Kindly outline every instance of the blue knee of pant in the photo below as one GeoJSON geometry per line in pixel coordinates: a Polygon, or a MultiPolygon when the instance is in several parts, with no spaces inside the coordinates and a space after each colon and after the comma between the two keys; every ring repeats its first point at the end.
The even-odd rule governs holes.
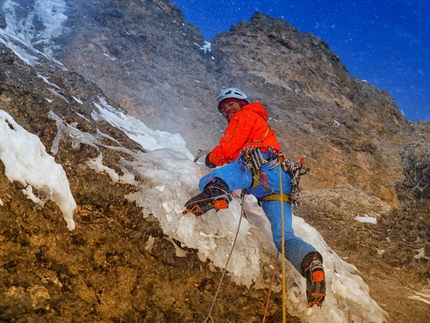
{"type": "Polygon", "coordinates": [[[281,209],[281,205],[280,201],[268,201],[261,204],[271,224],[273,240],[279,252],[282,252],[282,227],[284,227],[284,236],[285,256],[300,273],[300,266],[303,259],[310,252],[316,251],[314,247],[295,235],[292,226],[292,219],[291,204],[284,201],[284,222],[282,225],[281,209]]]}
{"type": "MultiPolygon", "coordinates": [[[[300,274],[300,269],[301,263],[304,257],[308,254],[317,250],[314,247],[303,240],[299,237],[298,237],[293,234],[287,234],[285,238],[285,255],[288,261],[293,264],[293,265],[297,270],[300,274]]],[[[282,248],[282,240],[280,245],[282,248]]]]}
{"type": "Polygon", "coordinates": [[[216,169],[210,173],[201,178],[199,183],[199,187],[200,191],[203,191],[206,185],[211,182],[215,178],[219,178],[223,180],[228,186],[230,191],[241,189],[246,189],[250,187],[252,182],[252,173],[249,171],[244,171],[239,164],[238,161],[235,161],[216,169]]]}

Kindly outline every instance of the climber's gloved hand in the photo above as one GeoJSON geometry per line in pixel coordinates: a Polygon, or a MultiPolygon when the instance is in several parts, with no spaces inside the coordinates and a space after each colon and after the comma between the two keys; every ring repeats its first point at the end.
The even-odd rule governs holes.
{"type": "Polygon", "coordinates": [[[215,168],[216,166],[215,164],[210,161],[209,157],[210,153],[209,152],[206,156],[205,161],[205,165],[209,168],[215,168]]]}

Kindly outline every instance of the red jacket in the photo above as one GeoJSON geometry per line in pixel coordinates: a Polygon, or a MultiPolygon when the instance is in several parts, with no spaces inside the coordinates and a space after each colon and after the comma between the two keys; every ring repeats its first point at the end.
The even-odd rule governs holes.
{"type": "Polygon", "coordinates": [[[209,160],[215,165],[220,166],[236,160],[245,147],[260,147],[262,152],[267,152],[269,146],[280,153],[281,149],[275,133],[268,125],[267,122],[269,117],[268,113],[261,103],[254,102],[242,107],[242,109],[234,114],[224,132],[219,144],[209,153],[209,160]]]}

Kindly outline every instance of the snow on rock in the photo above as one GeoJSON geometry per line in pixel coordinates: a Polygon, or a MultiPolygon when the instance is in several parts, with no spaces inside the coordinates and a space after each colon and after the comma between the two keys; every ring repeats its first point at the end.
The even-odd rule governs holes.
{"type": "Polygon", "coordinates": [[[6,168],[5,175],[11,182],[16,181],[20,183],[24,186],[23,193],[35,203],[43,207],[47,200],[52,199],[59,207],[67,224],[67,228],[72,231],[75,227],[73,216],[76,204],[71,192],[66,174],[62,166],[56,163],[53,157],[46,153],[45,147],[40,141],[38,137],[28,132],[15,122],[11,116],[3,110],[0,110],[0,158],[6,168]]]}
{"type": "Polygon", "coordinates": [[[377,224],[377,219],[373,217],[367,216],[369,215],[365,215],[363,216],[356,216],[355,219],[356,220],[359,222],[366,223],[377,224]]]}
{"type": "Polygon", "coordinates": [[[22,4],[16,1],[8,0],[4,0],[2,6],[6,26],[5,30],[0,28],[0,42],[12,49],[17,56],[26,63],[32,66],[38,65],[39,57],[45,57],[58,65],[59,67],[64,68],[61,62],[53,58],[53,52],[55,48],[52,44],[52,39],[62,35],[67,17],[65,14],[67,7],[66,1],[62,0],[50,1],[42,1],[38,0],[34,1],[34,11],[28,13],[23,15],[22,4]],[[35,49],[35,44],[44,46],[43,52],[35,49]],[[44,26],[40,28],[34,26],[44,26]],[[39,24],[35,24],[37,20],[39,24]]]}
{"type": "Polygon", "coordinates": [[[98,110],[92,113],[92,118],[95,120],[102,120],[106,121],[115,127],[123,131],[131,139],[140,144],[144,148],[148,150],[153,150],[161,148],[170,148],[176,151],[179,151],[191,159],[192,155],[186,147],[186,144],[181,135],[177,134],[173,134],[163,131],[157,130],[153,130],[149,128],[139,120],[123,113],[110,106],[103,97],[99,97],[99,102],[93,102],[98,110]]]}
{"type": "MultiPolygon", "coordinates": [[[[144,217],[151,214],[157,218],[165,234],[181,242],[182,246],[198,250],[198,256],[203,261],[210,260],[214,266],[223,269],[231,255],[227,269],[232,281],[253,288],[268,288],[268,283],[262,279],[261,271],[263,263],[273,265],[277,252],[271,238],[270,224],[255,199],[246,196],[243,205],[247,218],[242,217],[242,199],[236,194],[229,208],[216,212],[212,210],[200,217],[183,213],[185,201],[199,192],[198,185],[200,177],[210,171],[201,163],[194,163],[192,154],[188,151],[183,140],[179,135],[150,129],[140,121],[113,109],[103,100],[94,104],[98,110],[92,114],[93,119],[106,121],[118,128],[141,145],[147,152],[133,152],[121,146],[107,147],[127,153],[127,159],[120,160],[122,176],[103,164],[103,155],[87,161],[86,165],[95,171],[107,174],[115,182],[126,183],[137,186],[135,192],[125,197],[142,207],[144,217]],[[236,233],[238,238],[233,249],[236,233]]],[[[322,308],[308,308],[305,293],[306,281],[287,261],[287,309],[290,314],[300,317],[303,322],[384,322],[386,314],[370,296],[369,289],[354,266],[343,261],[325,242],[317,230],[306,223],[303,219],[293,216],[293,224],[296,234],[316,247],[323,254],[327,283],[327,296],[322,308]]],[[[25,131],[5,112],[0,109],[0,157],[6,167],[6,175],[10,181],[20,181],[26,188],[24,193],[36,203],[43,204],[45,200],[35,195],[33,189],[57,203],[62,210],[70,230],[74,230],[73,213],[76,206],[70,191],[64,170],[47,153],[37,137],[25,131]]],[[[49,117],[57,122],[58,132],[53,144],[53,153],[57,151],[59,142],[63,137],[72,138],[72,147],[76,148],[80,145],[103,146],[96,137],[62,122],[58,116],[50,112],[49,117]]],[[[277,285],[273,288],[279,293],[281,287],[277,285]]],[[[98,131],[97,136],[109,136],[98,131]]]]}

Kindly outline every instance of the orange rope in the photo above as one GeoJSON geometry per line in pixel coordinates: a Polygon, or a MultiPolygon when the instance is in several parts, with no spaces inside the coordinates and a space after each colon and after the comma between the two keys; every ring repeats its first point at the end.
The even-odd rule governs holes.
{"type": "Polygon", "coordinates": [[[277,254],[275,265],[272,276],[269,288],[269,291],[267,300],[264,314],[263,321],[262,323],[265,323],[266,318],[268,310],[268,308],[271,296],[272,288],[274,279],[277,269],[278,262],[279,256],[279,251],[277,254]]]}

